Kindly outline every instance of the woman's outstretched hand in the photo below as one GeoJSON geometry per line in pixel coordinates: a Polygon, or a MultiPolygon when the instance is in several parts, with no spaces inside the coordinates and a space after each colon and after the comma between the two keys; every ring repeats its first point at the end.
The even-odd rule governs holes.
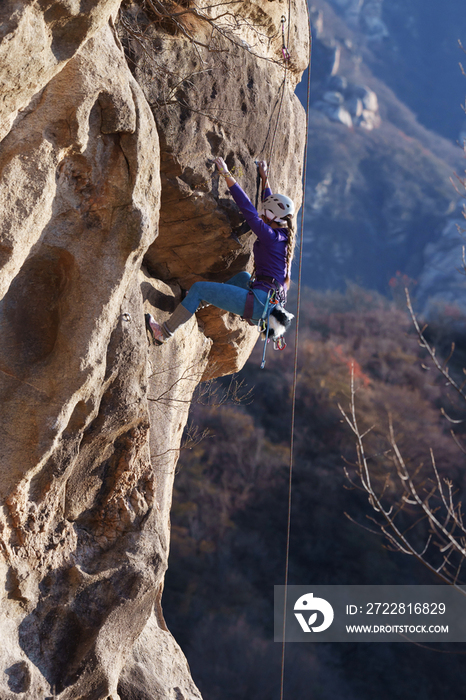
{"type": "Polygon", "coordinates": [[[220,175],[222,175],[225,179],[226,183],[228,187],[232,187],[236,182],[236,181],[232,176],[229,171],[228,167],[223,158],[217,157],[214,161],[216,165],[220,175]]]}
{"type": "Polygon", "coordinates": [[[261,178],[266,179],[268,174],[268,169],[267,162],[264,160],[260,160],[262,161],[258,161],[258,167],[261,178]]]}
{"type": "Polygon", "coordinates": [[[270,184],[268,180],[268,166],[266,160],[260,160],[257,164],[259,172],[260,177],[262,182],[262,191],[267,188],[270,188],[270,184]]]}
{"type": "Polygon", "coordinates": [[[226,177],[230,175],[228,167],[222,157],[217,157],[214,161],[220,174],[224,177],[226,177]]]}

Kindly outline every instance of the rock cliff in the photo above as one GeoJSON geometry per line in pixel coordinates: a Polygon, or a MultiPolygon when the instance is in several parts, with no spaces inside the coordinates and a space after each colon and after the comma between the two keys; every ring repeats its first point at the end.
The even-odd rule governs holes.
{"type": "Polygon", "coordinates": [[[64,0],[10,1],[0,8],[0,110],[1,304],[0,388],[2,405],[0,454],[1,638],[0,697],[79,699],[200,699],[183,655],[164,623],[160,601],[169,548],[169,515],[175,467],[192,394],[199,381],[240,369],[256,341],[257,333],[231,315],[209,308],[202,310],[162,349],[149,344],[144,327],[144,312],[150,311],[160,320],[168,316],[192,282],[202,278],[222,281],[250,263],[251,237],[213,169],[213,157],[223,155],[247,191],[255,197],[255,157],[271,158],[273,184],[299,201],[305,120],[294,90],[308,59],[306,5],[300,0],[291,1],[290,44],[292,59],[285,83],[281,55],[280,20],[282,6],[262,0],[246,0],[234,15],[215,5],[203,10],[186,4],[152,2],[120,4],[118,0],[93,0],[77,3],[64,0]]]}

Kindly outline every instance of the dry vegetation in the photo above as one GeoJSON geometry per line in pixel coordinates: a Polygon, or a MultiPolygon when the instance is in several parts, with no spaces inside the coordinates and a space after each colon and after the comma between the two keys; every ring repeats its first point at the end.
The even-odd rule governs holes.
{"type": "MultiPolygon", "coordinates": [[[[350,400],[350,372],[353,367],[357,387],[357,413],[362,432],[375,425],[366,437],[366,456],[375,490],[384,493],[388,509],[396,504],[401,493],[389,424],[406,465],[414,473],[419,465],[431,466],[430,447],[435,454],[440,479],[450,479],[459,501],[465,488],[462,455],[450,434],[450,425],[439,410],[443,405],[453,418],[459,409],[443,379],[426,368],[424,353],[407,313],[378,296],[352,286],[345,294],[306,292],[300,337],[293,495],[290,583],[433,583],[435,578],[414,560],[384,548],[380,530],[377,537],[345,517],[345,513],[364,526],[374,514],[365,491],[352,490],[343,469],[357,459],[353,436],[338,408],[350,400]]],[[[269,352],[265,371],[259,370],[261,344],[242,374],[253,391],[253,402],[233,406],[226,404],[216,409],[200,405],[194,406],[193,419],[202,429],[209,429],[212,436],[181,456],[175,487],[173,510],[173,540],[164,607],[170,625],[186,650],[195,678],[210,699],[270,698],[278,685],[279,653],[271,641],[273,583],[283,582],[286,524],[287,476],[293,348],[281,353],[269,352]],[[233,670],[240,683],[230,681],[233,670]]],[[[307,698],[310,689],[321,688],[320,698],[351,697],[388,699],[404,694],[429,665],[423,697],[430,700],[445,692],[437,664],[451,666],[448,694],[459,698],[457,683],[461,657],[432,659],[431,652],[399,645],[366,645],[362,656],[350,645],[338,645],[331,653],[319,648],[302,651],[292,644],[287,694],[307,698]],[[395,663],[400,672],[395,677],[389,671],[395,663]]],[[[428,517],[410,530],[413,545],[421,551],[429,534],[428,517]]],[[[406,530],[420,519],[416,505],[408,503],[400,515],[400,525],[406,530]]],[[[425,488],[425,478],[420,473],[412,479],[417,489],[425,488]]],[[[458,440],[463,440],[464,424],[455,424],[458,440]]],[[[466,343],[459,337],[459,357],[466,343]]]]}

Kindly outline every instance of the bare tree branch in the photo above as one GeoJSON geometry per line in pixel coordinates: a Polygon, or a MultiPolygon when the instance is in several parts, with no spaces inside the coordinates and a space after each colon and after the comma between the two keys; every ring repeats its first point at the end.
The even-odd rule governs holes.
{"type": "Polygon", "coordinates": [[[435,366],[438,370],[447,380],[448,385],[451,385],[460,395],[466,401],[466,394],[458,384],[451,376],[446,365],[442,365],[439,361],[436,355],[436,350],[429,343],[426,339],[423,332],[425,328],[421,329],[414,313],[408,289],[406,287],[405,291],[407,300],[407,306],[414,326],[418,335],[421,347],[425,348],[429,354],[435,366]]]}
{"type": "MultiPolygon", "coordinates": [[[[397,443],[392,419],[389,416],[389,437],[395,469],[402,491],[398,504],[384,504],[385,485],[379,497],[374,486],[365,451],[364,438],[369,433],[359,428],[356,408],[354,367],[352,367],[350,384],[351,392],[348,412],[339,405],[340,411],[356,438],[357,461],[356,466],[360,486],[350,477],[350,483],[366,492],[371,505],[378,518],[370,518],[378,527],[387,540],[389,549],[413,556],[445,583],[452,585],[466,595],[465,591],[460,587],[460,575],[466,555],[466,530],[463,523],[461,504],[454,503],[452,484],[441,480],[432,450],[430,454],[434,480],[421,497],[419,490],[421,487],[412,478],[397,443]],[[401,529],[397,520],[407,504],[420,509],[422,515],[407,527],[401,529]],[[411,536],[415,536],[418,525],[425,520],[429,525],[430,531],[421,550],[411,542],[411,536]],[[429,560],[429,552],[432,545],[437,545],[443,559],[437,566],[429,560]],[[431,501],[438,496],[439,502],[438,506],[431,501]],[[455,556],[456,563],[450,561],[455,556]]],[[[441,372],[445,365],[438,363],[438,368],[441,372]]],[[[353,518],[345,513],[348,518],[354,522],[353,518]]],[[[424,339],[419,328],[418,334],[424,339]]],[[[414,473],[419,474],[420,466],[414,473]]],[[[357,523],[365,529],[373,530],[357,523]]]]}

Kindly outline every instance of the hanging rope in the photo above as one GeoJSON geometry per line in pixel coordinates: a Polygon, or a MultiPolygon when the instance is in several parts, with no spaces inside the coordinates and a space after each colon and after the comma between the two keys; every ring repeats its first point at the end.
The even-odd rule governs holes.
{"type": "MultiPolygon", "coordinates": [[[[284,699],[285,648],[286,614],[289,571],[290,537],[291,529],[292,483],[294,448],[295,417],[297,378],[299,328],[301,293],[303,250],[304,220],[306,186],[307,164],[309,122],[312,40],[309,6],[306,2],[309,32],[309,61],[307,87],[306,114],[306,129],[304,155],[303,193],[301,223],[300,228],[300,246],[298,272],[297,306],[295,340],[294,365],[292,391],[292,404],[290,450],[288,489],[288,505],[285,568],[285,584],[283,618],[283,626],[280,691],[280,700],[284,699]]],[[[289,17],[288,19],[288,41],[289,39],[289,17]]],[[[290,1],[288,8],[290,14],[290,1]]]]}
{"type": "MultiPolygon", "coordinates": [[[[279,93],[279,103],[277,115],[270,148],[268,162],[269,160],[269,171],[270,173],[272,157],[274,149],[276,135],[281,115],[286,86],[288,70],[289,70],[289,61],[291,56],[288,50],[287,45],[285,42],[285,27],[286,17],[282,15],[281,20],[282,42],[282,53],[284,60],[284,78],[279,93]]],[[[290,27],[290,0],[288,6],[288,41],[289,43],[290,27]]]]}
{"type": "Polygon", "coordinates": [[[287,40],[285,43],[285,29],[286,17],[282,14],[281,21],[282,47],[282,52],[284,63],[284,77],[281,85],[279,88],[278,95],[269,120],[269,125],[263,146],[261,152],[265,152],[265,148],[269,137],[276,105],[278,104],[278,109],[273,132],[271,145],[266,159],[269,164],[269,173],[270,175],[272,157],[274,149],[276,135],[281,116],[282,109],[286,86],[287,74],[289,67],[289,62],[291,55],[287,47],[289,43],[290,31],[290,0],[288,1],[288,25],[287,40]]]}

